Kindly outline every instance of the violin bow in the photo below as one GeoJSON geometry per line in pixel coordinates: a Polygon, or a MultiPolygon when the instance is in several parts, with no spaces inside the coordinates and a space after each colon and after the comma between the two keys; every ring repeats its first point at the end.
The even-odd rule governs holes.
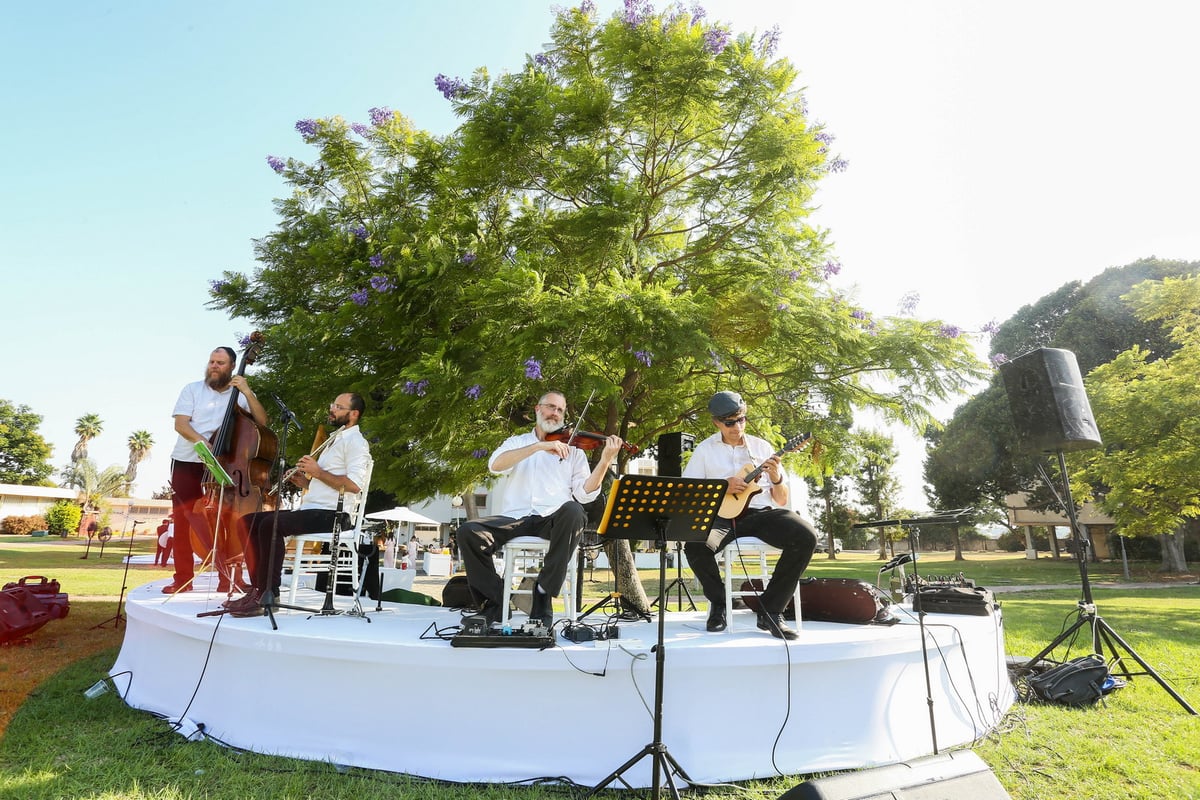
{"type": "MultiPolygon", "coordinates": [[[[587,412],[594,397],[596,389],[593,389],[590,395],[578,417],[580,425],[582,424],[587,412]]],[[[568,447],[572,446],[579,429],[579,425],[572,426],[572,432],[567,441],[567,445],[568,447]]]]}

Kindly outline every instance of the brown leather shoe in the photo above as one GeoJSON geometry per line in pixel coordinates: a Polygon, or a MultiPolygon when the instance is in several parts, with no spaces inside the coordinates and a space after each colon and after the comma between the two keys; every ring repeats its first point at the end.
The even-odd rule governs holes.
{"type": "Polygon", "coordinates": [[[252,589],[244,595],[234,600],[225,601],[222,605],[226,610],[232,612],[249,610],[258,608],[261,600],[261,594],[256,590],[252,589]]]}
{"type": "Polygon", "coordinates": [[[167,594],[174,594],[193,591],[191,582],[179,585],[172,582],[162,587],[162,593],[167,594]]]}

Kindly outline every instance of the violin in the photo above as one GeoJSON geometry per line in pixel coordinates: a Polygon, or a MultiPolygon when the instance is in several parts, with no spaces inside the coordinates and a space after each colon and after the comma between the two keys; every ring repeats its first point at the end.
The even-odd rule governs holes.
{"type": "MultiPolygon", "coordinates": [[[[589,451],[604,447],[608,439],[607,435],[599,433],[576,430],[569,426],[565,426],[554,432],[546,434],[546,441],[563,441],[584,451],[589,451]]],[[[621,449],[631,456],[636,456],[639,451],[638,447],[627,442],[622,442],[621,449]]]]}

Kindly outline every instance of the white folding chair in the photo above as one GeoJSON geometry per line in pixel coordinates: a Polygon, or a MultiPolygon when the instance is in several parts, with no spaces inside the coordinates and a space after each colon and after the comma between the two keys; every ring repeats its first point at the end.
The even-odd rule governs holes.
{"type": "Polygon", "coordinates": [[[338,553],[306,552],[306,545],[315,544],[318,551],[325,548],[320,545],[326,545],[332,550],[333,531],[305,534],[291,537],[291,544],[285,562],[285,571],[291,569],[288,604],[294,604],[301,574],[329,574],[336,590],[337,580],[343,576],[348,578],[356,597],[360,590],[359,576],[358,545],[362,536],[361,529],[373,466],[371,459],[359,493],[344,496],[343,509],[350,517],[349,525],[339,532],[338,553]]]}
{"type": "MultiPolygon", "coordinates": [[[[503,548],[503,565],[502,625],[511,620],[511,607],[514,596],[527,596],[532,604],[533,583],[527,588],[521,588],[521,582],[525,578],[536,580],[551,542],[534,536],[520,536],[509,541],[503,548]]],[[[565,615],[570,621],[574,621],[576,613],[575,584],[575,557],[573,554],[561,592],[565,607],[565,615]]]]}
{"type": "MultiPolygon", "coordinates": [[[[768,555],[781,552],[758,539],[747,537],[732,540],[723,550],[723,569],[725,585],[727,630],[732,631],[734,622],[733,607],[734,598],[757,597],[769,584],[771,573],[768,564],[768,555]],[[741,581],[751,581],[752,588],[754,579],[761,580],[761,589],[741,590],[741,581]]],[[[799,631],[801,623],[800,617],[801,601],[800,587],[797,585],[794,596],[796,615],[795,627],[799,631]]]]}

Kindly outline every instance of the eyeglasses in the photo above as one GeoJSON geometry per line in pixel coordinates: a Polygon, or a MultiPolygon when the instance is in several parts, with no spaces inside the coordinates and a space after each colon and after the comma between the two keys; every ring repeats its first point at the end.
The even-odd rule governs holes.
{"type": "Polygon", "coordinates": [[[556,412],[560,414],[565,414],[567,408],[551,404],[544,403],[540,403],[537,405],[549,411],[556,412]]]}
{"type": "Polygon", "coordinates": [[[350,406],[345,406],[335,403],[331,403],[329,407],[330,410],[351,410],[350,406]]]}
{"type": "Polygon", "coordinates": [[[742,416],[734,419],[722,419],[718,421],[727,427],[733,427],[739,424],[746,424],[749,418],[746,416],[742,416]]]}

